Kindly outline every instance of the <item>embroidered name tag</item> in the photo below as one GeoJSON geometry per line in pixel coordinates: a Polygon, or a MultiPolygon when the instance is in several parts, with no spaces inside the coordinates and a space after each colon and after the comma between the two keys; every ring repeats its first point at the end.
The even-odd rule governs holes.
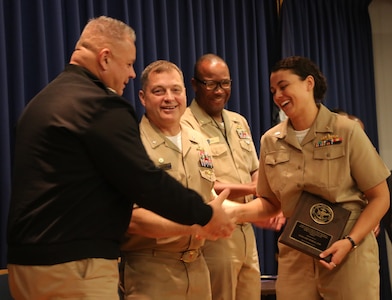
{"type": "Polygon", "coordinates": [[[157,165],[159,166],[157,167],[163,170],[168,170],[172,169],[172,167],[171,163],[166,163],[164,164],[157,165]]]}

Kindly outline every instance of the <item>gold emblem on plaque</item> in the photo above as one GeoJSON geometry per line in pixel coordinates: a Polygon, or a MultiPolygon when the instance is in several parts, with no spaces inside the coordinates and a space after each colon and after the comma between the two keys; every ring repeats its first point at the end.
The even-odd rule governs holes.
{"type": "Polygon", "coordinates": [[[310,215],[313,221],[317,223],[318,224],[327,224],[331,222],[334,218],[334,213],[332,208],[322,203],[318,203],[313,205],[310,209],[310,215]]]}

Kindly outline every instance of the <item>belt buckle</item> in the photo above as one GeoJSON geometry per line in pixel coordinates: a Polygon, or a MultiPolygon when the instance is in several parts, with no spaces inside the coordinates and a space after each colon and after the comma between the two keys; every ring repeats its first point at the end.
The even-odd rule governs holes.
{"type": "Polygon", "coordinates": [[[180,260],[187,263],[195,261],[198,258],[199,254],[199,250],[189,250],[184,252],[183,252],[181,257],[180,260]]]}

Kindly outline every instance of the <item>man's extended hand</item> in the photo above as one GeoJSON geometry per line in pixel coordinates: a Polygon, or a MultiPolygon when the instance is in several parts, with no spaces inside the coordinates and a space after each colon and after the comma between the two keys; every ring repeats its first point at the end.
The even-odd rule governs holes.
{"type": "Polygon", "coordinates": [[[255,226],[260,227],[264,229],[274,230],[279,232],[286,222],[286,218],[284,217],[282,212],[279,213],[279,214],[274,217],[271,218],[263,221],[253,222],[252,222],[255,226]]]}
{"type": "Polygon", "coordinates": [[[235,224],[224,211],[222,207],[222,202],[226,199],[230,192],[230,189],[224,189],[215,199],[208,203],[213,209],[213,215],[209,223],[206,224],[202,229],[207,232],[209,236],[209,239],[216,239],[224,237],[229,237],[232,233],[235,227],[235,224]]]}

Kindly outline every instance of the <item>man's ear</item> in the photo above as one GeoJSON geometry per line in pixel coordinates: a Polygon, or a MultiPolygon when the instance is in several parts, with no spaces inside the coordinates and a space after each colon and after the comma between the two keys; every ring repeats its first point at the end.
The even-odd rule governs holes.
{"type": "Polygon", "coordinates": [[[110,49],[106,48],[103,48],[99,53],[98,57],[99,63],[99,64],[103,70],[107,70],[108,66],[108,65],[110,62],[110,53],[111,55],[110,49]]]}
{"type": "Polygon", "coordinates": [[[195,80],[192,76],[191,80],[191,84],[194,91],[197,90],[197,83],[196,78],[195,80]]]}
{"type": "Polygon", "coordinates": [[[143,90],[139,90],[138,96],[139,94],[139,99],[142,105],[145,107],[145,99],[144,97],[145,95],[143,90]]]}

